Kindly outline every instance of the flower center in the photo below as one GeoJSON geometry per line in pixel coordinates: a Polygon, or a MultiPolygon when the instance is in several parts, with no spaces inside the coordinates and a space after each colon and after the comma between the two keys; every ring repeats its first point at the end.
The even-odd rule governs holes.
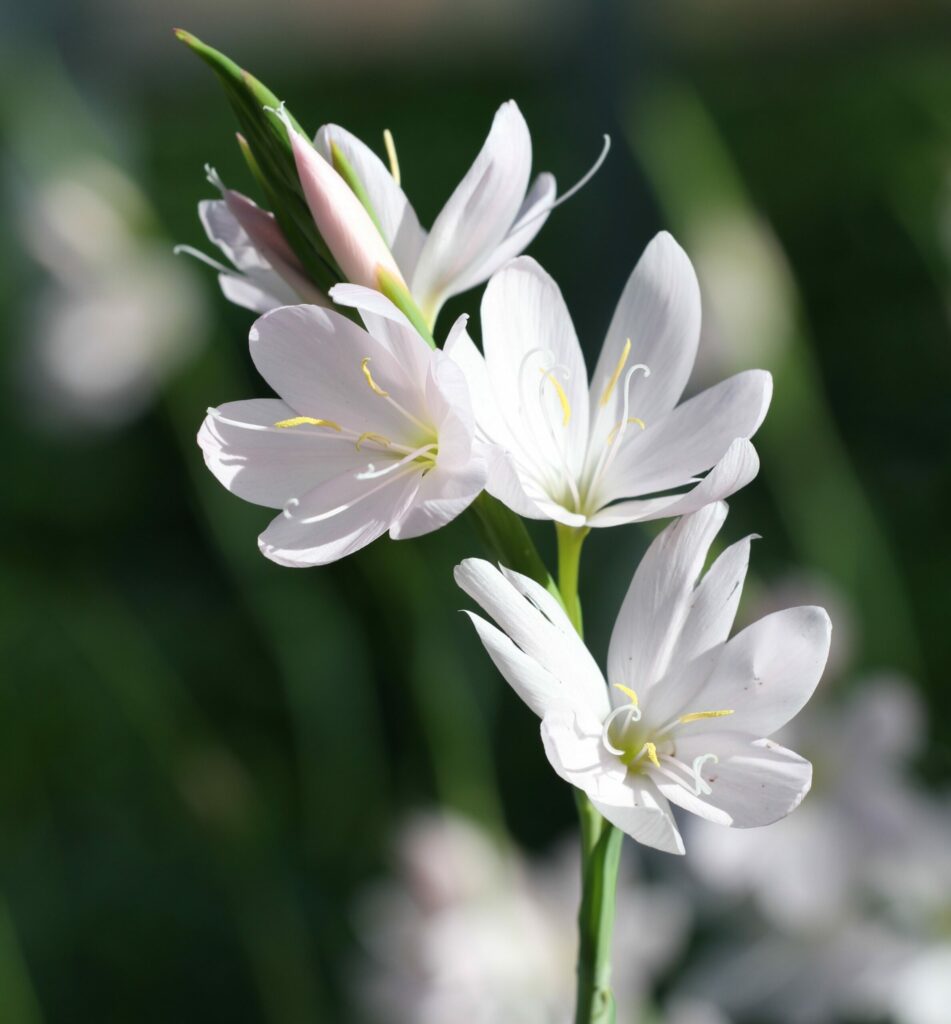
{"type": "Polygon", "coordinates": [[[415,435],[415,439],[406,444],[395,441],[383,434],[373,431],[356,432],[330,419],[301,415],[275,422],[273,427],[284,430],[298,430],[304,428],[319,428],[323,431],[329,431],[340,440],[353,444],[358,451],[388,455],[385,463],[379,467],[371,460],[363,472],[357,474],[358,479],[374,479],[387,476],[402,470],[427,473],[436,467],[438,452],[438,433],[399,403],[375,379],[370,367],[371,357],[365,356],[360,361],[360,369],[367,385],[374,394],[398,411],[413,426],[408,435],[415,435]]]}
{"type": "Polygon", "coordinates": [[[676,733],[680,727],[697,721],[728,716],[735,712],[731,709],[692,712],[678,716],[658,729],[645,724],[636,691],[619,683],[613,685],[628,698],[628,703],[620,705],[609,714],[603,723],[602,744],[612,754],[631,772],[661,777],[678,785],[697,796],[711,794],[710,786],[701,773],[707,763],[717,763],[718,759],[714,753],[704,753],[694,758],[690,767],[677,756],[676,733]]]}

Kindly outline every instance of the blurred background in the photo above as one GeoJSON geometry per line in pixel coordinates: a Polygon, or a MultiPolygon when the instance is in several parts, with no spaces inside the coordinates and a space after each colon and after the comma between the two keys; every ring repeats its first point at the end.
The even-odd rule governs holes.
{"type": "MultiPolygon", "coordinates": [[[[536,164],[569,185],[593,160],[605,131],[615,144],[597,180],[553,215],[530,250],[560,282],[591,360],[636,257],[656,230],[668,227],[688,249],[702,281],[705,325],[695,387],[751,365],[773,370],[777,396],[759,439],[761,477],[733,500],[723,543],[760,532],[740,618],[798,602],[827,604],[836,627],[833,659],[813,706],[789,741],[816,763],[815,789],[797,815],[766,831],[688,830],[686,859],[647,856],[627,844],[615,954],[621,1024],[946,1024],[951,1018],[951,600],[951,471],[951,15],[944,4],[893,0],[605,2],[374,0],[170,1],[161,5],[41,0],[0,10],[2,425],[0,677],[0,1022],[173,1021],[561,1024],[571,1017],[576,879],[573,800],[545,763],[534,718],[503,685],[460,617],[450,566],[480,548],[465,519],[418,543],[382,543],[330,568],[293,572],[265,561],[254,543],[270,514],[227,495],[205,470],[193,437],[208,405],[264,393],[247,356],[248,314],[223,300],[212,270],[171,252],[174,242],[207,248],[196,215],[208,161],[233,185],[254,194],[233,139],[233,120],[216,80],[170,33],[184,25],[266,80],[310,130],[334,120],[381,149],[384,127],[396,135],[405,188],[428,225],[479,149],[497,105],[514,96],[532,129],[536,164]]],[[[588,541],[581,585],[591,645],[599,658],[647,532],[634,527],[597,533],[588,541]]],[[[440,324],[478,306],[473,293],[452,301],[440,324]]]]}

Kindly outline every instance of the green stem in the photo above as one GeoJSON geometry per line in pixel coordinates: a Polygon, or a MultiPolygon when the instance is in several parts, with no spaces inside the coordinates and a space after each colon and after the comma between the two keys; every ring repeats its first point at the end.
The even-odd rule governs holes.
{"type": "Polygon", "coordinates": [[[484,491],[472,504],[470,513],[482,541],[499,559],[505,566],[531,578],[540,583],[561,601],[559,590],[539,554],[522,520],[505,506],[484,491]]]}
{"type": "MultiPolygon", "coordinates": [[[[576,791],[582,843],[582,898],[579,913],[579,946],[577,976],[578,985],[575,1024],[614,1024],[615,1006],[610,986],[611,963],[610,959],[615,911],[615,896],[622,837],[622,833],[605,820],[582,791],[576,791]]],[[[556,523],[558,546],[558,584],[564,606],[579,635],[583,635],[582,611],[578,591],[581,549],[589,528],[574,528],[556,523]]]]}

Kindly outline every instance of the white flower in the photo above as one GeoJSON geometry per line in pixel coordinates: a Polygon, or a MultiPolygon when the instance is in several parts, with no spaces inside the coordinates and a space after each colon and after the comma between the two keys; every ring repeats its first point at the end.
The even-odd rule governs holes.
{"type": "Polygon", "coordinates": [[[490,657],[516,692],[542,719],[541,734],[550,763],[561,777],[585,792],[606,819],[642,843],[676,854],[685,850],[668,801],[719,824],[748,827],[771,823],[796,808],[811,785],[811,764],[767,738],[799,712],[817,685],[828,654],[831,626],[825,610],[813,606],[790,609],[767,616],[728,640],[748,563],[750,537],[727,548],[697,585],[708,550],[727,513],[719,502],[677,521],[656,538],[637,569],[614,628],[607,661],[611,690],[556,599],[532,580],[480,560],[468,559],[455,569],[457,582],[502,628],[471,615],[490,657]]]}
{"type": "Polygon", "coordinates": [[[485,468],[473,442],[473,422],[464,375],[441,351],[430,349],[396,308],[378,292],[352,285],[334,288],[333,301],[360,309],[367,331],[337,312],[306,305],[277,308],[256,321],[250,332],[251,355],[259,372],[280,397],[234,402],[210,410],[197,437],[209,468],[228,489],[246,500],[282,510],[258,540],[262,552],[274,561],[291,566],[326,564],[361,548],[388,530],[393,539],[415,537],[436,529],[460,514],[483,489],[485,468]]]}
{"type": "Polygon", "coordinates": [[[583,354],[558,286],[537,263],[525,256],[513,261],[490,280],[481,305],[484,358],[466,334],[460,333],[446,349],[466,370],[480,428],[499,453],[490,466],[488,490],[522,516],[553,519],[571,526],[606,526],[684,514],[732,494],[755,477],[759,462],[749,438],[761,424],[771,399],[772,383],[769,373],[755,369],[738,374],[677,406],[695,361],[700,327],[700,297],[696,277],[687,256],[669,234],[661,233],[650,243],[628,281],[612,319],[590,387],[583,354]],[[657,494],[690,484],[697,484],[685,494],[657,494]],[[698,484],[696,474],[711,472],[698,484]]]}
{"type": "Polygon", "coordinates": [[[13,179],[18,186],[11,208],[24,248],[47,270],[47,279],[31,300],[16,369],[37,425],[55,430],[97,429],[122,427],[152,404],[164,385],[205,343],[208,308],[191,267],[183,266],[168,253],[166,243],[141,236],[140,226],[154,217],[138,187],[118,166],[85,152],[72,151],[47,174],[26,166],[13,179]]]}
{"type": "Polygon", "coordinates": [[[206,167],[207,179],[220,190],[222,198],[218,200],[204,200],[199,203],[199,217],[209,240],[217,246],[233,266],[226,266],[190,246],[178,245],[174,251],[187,253],[218,270],[221,291],[232,303],[262,314],[279,306],[303,302],[329,306],[328,297],[309,280],[306,272],[279,228],[273,214],[260,208],[250,198],[226,187],[214,168],[206,167]]]}
{"type": "MultiPolygon", "coordinates": [[[[355,998],[369,1010],[370,1019],[397,1024],[562,1024],[572,1018],[578,938],[576,922],[581,877],[577,842],[542,859],[528,861],[515,846],[504,844],[466,819],[449,814],[415,816],[401,828],[398,838],[396,876],[371,886],[361,897],[354,918],[365,953],[353,975],[355,998]]],[[[626,1020],[639,1019],[656,981],[684,945],[689,922],[689,906],[681,891],[673,886],[631,879],[630,860],[625,860],[618,889],[617,927],[612,940],[616,997],[626,1020]]]]}
{"type": "Polygon", "coordinates": [[[315,138],[315,147],[332,163],[335,145],[355,170],[367,193],[385,238],[415,299],[429,322],[433,322],[446,299],[483,283],[506,262],[523,251],[543,226],[551,209],[585,184],[603,161],[608,143],[593,168],[571,189],[557,200],[555,176],[543,171],[528,187],[533,156],[530,131],[515,101],[508,101],[498,109],[483,147],[470,168],[440,212],[428,233],[421,227],[415,211],[401,187],[395,159],[389,169],[366,144],[342,128],[332,124],[321,127],[315,138]]]}

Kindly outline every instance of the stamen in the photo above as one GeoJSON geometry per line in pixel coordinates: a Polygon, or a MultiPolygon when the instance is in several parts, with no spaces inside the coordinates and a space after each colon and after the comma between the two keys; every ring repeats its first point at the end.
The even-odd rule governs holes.
{"type": "Polygon", "coordinates": [[[389,397],[389,393],[383,389],[374,381],[368,365],[372,357],[366,356],[361,359],[361,369],[371,390],[378,395],[382,397],[389,397]]]}
{"type": "Polygon", "coordinates": [[[356,450],[360,451],[362,443],[366,440],[371,440],[390,448],[392,442],[384,436],[374,432],[368,431],[361,434],[355,443],[356,450]]]}
{"type": "Polygon", "coordinates": [[[690,713],[679,717],[679,723],[684,724],[706,719],[712,719],[724,717],[731,715],[736,712],[732,709],[725,709],[721,710],[706,711],[690,713]]]}
{"type": "Polygon", "coordinates": [[[701,772],[704,765],[709,762],[714,764],[718,763],[719,759],[717,755],[712,753],[708,753],[699,756],[694,759],[692,769],[695,779],[695,784],[694,795],[710,795],[712,792],[712,788],[702,777],[701,772]]]}
{"type": "Polygon", "coordinates": [[[597,494],[597,488],[601,479],[611,465],[620,446],[620,442],[626,430],[628,423],[633,422],[638,423],[644,429],[643,421],[636,417],[629,417],[630,393],[630,383],[637,371],[643,371],[644,377],[649,377],[651,373],[650,368],[645,364],[635,364],[626,371],[623,387],[623,407],[621,423],[607,437],[590,480],[586,488],[586,497],[590,498],[597,494]]]}
{"type": "Polygon", "coordinates": [[[636,707],[638,706],[638,698],[636,692],[632,689],[622,684],[613,684],[613,687],[618,690],[630,699],[632,705],[636,707]]]}
{"type": "Polygon", "coordinates": [[[656,745],[652,742],[646,742],[643,749],[646,753],[648,758],[655,767],[659,768],[661,767],[657,752],[656,745]]]}
{"type": "Polygon", "coordinates": [[[610,445],[620,430],[624,422],[637,424],[642,430],[646,429],[646,424],[640,417],[628,417],[626,421],[621,421],[611,430],[606,439],[606,443],[610,445]]]}
{"type": "Polygon", "coordinates": [[[627,338],[622,353],[611,377],[601,396],[599,404],[603,407],[606,406],[617,384],[630,353],[632,345],[630,338],[627,338]]]}
{"type": "Polygon", "coordinates": [[[389,129],[385,129],[383,133],[383,137],[392,178],[397,186],[401,186],[401,178],[400,169],[395,144],[392,133],[389,129]]]}
{"type": "Polygon", "coordinates": [[[340,432],[342,429],[340,425],[333,421],[305,416],[296,417],[275,422],[274,426],[281,429],[291,428],[303,425],[311,425],[325,427],[340,432]]]}
{"type": "Polygon", "coordinates": [[[562,427],[567,427],[571,418],[571,407],[567,396],[561,384],[558,380],[553,371],[547,371],[540,367],[543,377],[548,379],[554,386],[557,396],[561,405],[563,415],[562,422],[562,427]]]}
{"type": "MultiPolygon", "coordinates": [[[[411,452],[399,460],[380,470],[376,470],[373,464],[369,464],[366,471],[356,474],[356,479],[363,480],[376,479],[390,474],[396,470],[418,460],[437,448],[436,444],[430,443],[411,452]]],[[[429,457],[426,461],[435,464],[435,457],[429,457]]]]}

